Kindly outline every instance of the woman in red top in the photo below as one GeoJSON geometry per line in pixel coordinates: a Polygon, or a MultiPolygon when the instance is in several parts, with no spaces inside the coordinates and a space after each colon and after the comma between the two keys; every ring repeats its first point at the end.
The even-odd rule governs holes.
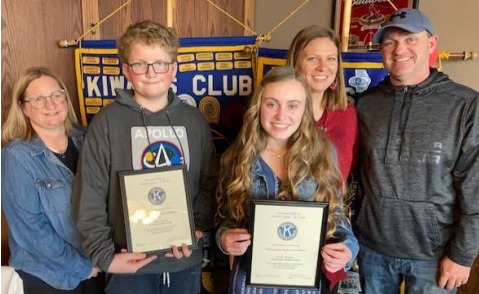
{"type": "Polygon", "coordinates": [[[311,25],[299,31],[293,40],[288,51],[287,64],[304,74],[313,96],[313,111],[317,129],[323,131],[328,139],[333,143],[337,151],[339,162],[339,168],[344,179],[346,181],[356,159],[356,147],[358,138],[356,110],[353,103],[349,102],[346,93],[339,42],[335,32],[329,29],[315,25],[311,25]]]}

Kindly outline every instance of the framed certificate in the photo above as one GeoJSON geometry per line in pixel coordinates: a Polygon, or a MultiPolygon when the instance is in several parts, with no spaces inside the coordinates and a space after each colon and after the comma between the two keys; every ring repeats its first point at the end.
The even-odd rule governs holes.
{"type": "Polygon", "coordinates": [[[251,269],[247,274],[247,285],[255,287],[266,287],[320,290],[322,260],[320,250],[324,243],[329,205],[328,203],[251,199],[251,210],[250,219],[252,236],[251,269]]]}
{"type": "Polygon", "coordinates": [[[197,247],[194,230],[195,229],[190,200],[187,187],[185,165],[175,166],[134,171],[124,171],[119,173],[127,240],[128,252],[135,252],[155,253],[169,251],[173,245],[180,247],[183,243],[192,249],[197,247]]]}

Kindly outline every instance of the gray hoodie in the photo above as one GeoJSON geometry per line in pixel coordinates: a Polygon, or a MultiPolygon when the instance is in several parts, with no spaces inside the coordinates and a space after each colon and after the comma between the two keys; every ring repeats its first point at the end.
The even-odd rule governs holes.
{"type": "MultiPolygon", "coordinates": [[[[170,90],[168,97],[168,105],[160,111],[153,113],[141,107],[132,98],[133,90],[117,90],[118,97],[115,102],[103,108],[93,119],[89,127],[79,165],[74,190],[72,207],[73,215],[81,236],[83,245],[95,265],[106,271],[112,262],[115,253],[127,247],[126,235],[119,178],[119,171],[137,170],[153,167],[157,164],[164,165],[177,165],[183,160],[187,167],[187,181],[194,214],[195,227],[203,231],[212,228],[215,209],[214,193],[216,184],[216,157],[209,126],[201,112],[196,108],[184,103],[170,90]],[[145,155],[145,151],[154,151],[158,156],[152,160],[145,155]],[[166,146],[161,157],[158,145],[166,146]],[[174,126],[177,135],[172,131],[174,126]],[[146,130],[147,126],[149,131],[147,136],[146,130]]],[[[202,241],[190,257],[180,259],[166,258],[160,253],[157,259],[140,269],[137,273],[177,272],[202,262],[202,241]]]]}
{"type": "Polygon", "coordinates": [[[357,109],[360,132],[360,162],[363,199],[357,222],[360,244],[386,255],[402,258],[430,260],[438,259],[446,255],[455,262],[470,267],[479,251],[479,94],[473,90],[453,82],[444,74],[432,69],[430,76],[423,82],[413,87],[394,87],[386,80],[360,98],[357,109]]]}

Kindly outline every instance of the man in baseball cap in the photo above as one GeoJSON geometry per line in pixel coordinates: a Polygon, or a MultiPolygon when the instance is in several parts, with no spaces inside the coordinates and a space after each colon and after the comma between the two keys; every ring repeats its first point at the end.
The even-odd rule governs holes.
{"type": "Polygon", "coordinates": [[[479,203],[478,199],[479,157],[479,92],[453,81],[445,74],[429,66],[429,56],[436,49],[438,38],[430,21],[422,12],[414,9],[400,9],[390,17],[389,21],[376,33],[373,40],[379,43],[384,68],[389,74],[381,83],[365,92],[358,100],[356,109],[359,123],[359,149],[361,153],[360,170],[363,201],[357,220],[356,231],[361,247],[358,257],[360,278],[363,294],[397,293],[403,279],[406,293],[456,293],[456,289],[467,282],[471,273],[471,267],[479,251],[479,203]]]}
{"type": "Polygon", "coordinates": [[[415,9],[405,8],[400,9],[391,15],[387,23],[379,29],[375,34],[373,38],[373,43],[381,43],[383,36],[387,29],[393,27],[402,29],[411,33],[417,33],[423,31],[427,31],[430,35],[434,35],[434,29],[430,21],[427,16],[420,11],[415,9]]]}

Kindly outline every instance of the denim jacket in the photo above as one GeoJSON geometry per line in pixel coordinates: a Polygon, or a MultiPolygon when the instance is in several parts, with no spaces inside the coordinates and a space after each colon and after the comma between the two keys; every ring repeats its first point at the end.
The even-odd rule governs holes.
{"type": "MultiPolygon", "coordinates": [[[[15,140],[9,143],[1,152],[1,188],[2,208],[7,220],[9,236],[9,245],[11,254],[9,262],[10,266],[36,276],[55,288],[67,290],[75,288],[81,281],[88,278],[92,269],[91,263],[81,248],[79,236],[73,222],[71,214],[71,196],[74,174],[52,152],[48,150],[40,139],[34,137],[31,141],[15,140]]],[[[80,152],[84,136],[84,131],[75,128],[72,139],[76,147],[80,152]]]]}
{"type": "MultiPolygon", "coordinates": [[[[350,250],[353,256],[346,266],[346,270],[349,270],[359,251],[359,245],[358,241],[354,235],[348,220],[344,215],[341,208],[336,218],[336,231],[335,233],[343,235],[346,237],[343,242],[350,250]]],[[[266,176],[260,161],[258,158],[253,164],[252,171],[251,170],[252,182],[251,197],[256,198],[267,198],[267,195],[278,195],[277,191],[269,191],[266,181],[266,176]]],[[[314,179],[309,178],[300,183],[298,187],[301,199],[301,201],[313,201],[315,190],[317,185],[314,179]]],[[[216,236],[216,241],[219,248],[221,249],[220,239],[221,233],[228,229],[227,225],[228,221],[226,221],[224,226],[221,226],[218,230],[216,236]]]]}

